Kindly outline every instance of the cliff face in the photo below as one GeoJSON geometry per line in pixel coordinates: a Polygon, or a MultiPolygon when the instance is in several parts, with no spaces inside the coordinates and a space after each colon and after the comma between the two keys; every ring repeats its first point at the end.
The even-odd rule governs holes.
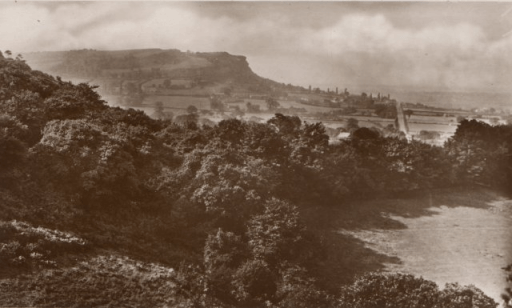
{"type": "Polygon", "coordinates": [[[36,69],[66,78],[107,79],[127,78],[134,79],[169,78],[180,78],[222,83],[229,82],[240,84],[254,84],[261,83],[264,79],[256,75],[249,66],[245,56],[235,56],[225,52],[200,53],[182,52],[178,50],[143,49],[141,50],[105,51],[93,50],[78,50],[58,52],[45,52],[29,53],[24,56],[30,66],[36,69]]]}

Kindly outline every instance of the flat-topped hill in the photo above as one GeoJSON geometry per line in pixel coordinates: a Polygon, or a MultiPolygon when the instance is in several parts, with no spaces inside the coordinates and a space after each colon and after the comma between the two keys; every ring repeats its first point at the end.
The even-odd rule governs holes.
{"type": "Polygon", "coordinates": [[[33,68],[54,74],[65,78],[108,79],[117,79],[132,78],[139,79],[162,78],[179,78],[212,83],[257,84],[271,82],[253,73],[245,56],[232,55],[226,52],[208,52],[204,53],[184,52],[174,49],[163,50],[159,49],[150,49],[128,50],[108,51],[84,49],[80,50],[28,53],[23,56],[33,68]]]}

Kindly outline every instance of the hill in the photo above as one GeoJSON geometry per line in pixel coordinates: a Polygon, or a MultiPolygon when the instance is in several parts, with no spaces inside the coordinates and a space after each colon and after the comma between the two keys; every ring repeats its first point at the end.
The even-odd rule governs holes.
{"type": "Polygon", "coordinates": [[[267,91],[273,88],[282,86],[278,83],[258,76],[251,70],[245,57],[232,55],[225,52],[198,53],[192,52],[182,52],[178,50],[143,49],[139,50],[104,51],[98,50],[80,50],[49,52],[40,52],[24,54],[25,59],[34,68],[71,80],[86,80],[99,85],[106,91],[112,91],[112,84],[121,83],[125,80],[138,80],[140,84],[145,83],[152,83],[163,84],[163,80],[169,80],[171,86],[189,88],[196,86],[207,87],[211,89],[222,87],[228,87],[232,90],[241,91],[267,91]]]}
{"type": "Polygon", "coordinates": [[[358,259],[362,251],[373,260],[381,260],[352,238],[334,239],[332,230],[308,213],[324,213],[329,208],[337,208],[343,213],[351,207],[347,200],[394,195],[417,190],[473,183],[509,187],[511,183],[509,153],[512,131],[509,127],[494,127],[474,121],[463,121],[447,150],[397,138],[384,138],[371,129],[355,129],[352,139],[330,145],[322,123],[304,123],[300,118],[277,113],[266,123],[247,122],[234,118],[203,126],[198,123],[198,109],[191,108],[183,118],[155,120],[140,111],[108,106],[89,84],[74,84],[31,69],[24,61],[0,56],[0,306],[85,307],[153,306],[162,307],[392,307],[409,306],[474,308],[495,307],[492,300],[473,287],[441,288],[431,282],[408,275],[371,274],[342,289],[342,284],[353,281],[357,265],[369,261],[358,259]],[[348,262],[333,268],[333,250],[340,252],[348,262]],[[379,289],[377,300],[364,295],[374,294],[379,289]],[[475,145],[475,151],[467,151],[467,144],[475,145]]]}

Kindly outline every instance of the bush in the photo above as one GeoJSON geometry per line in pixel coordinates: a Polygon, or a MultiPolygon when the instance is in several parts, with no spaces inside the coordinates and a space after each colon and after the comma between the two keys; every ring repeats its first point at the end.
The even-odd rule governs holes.
{"type": "Polygon", "coordinates": [[[54,266],[56,263],[52,260],[53,257],[67,253],[80,253],[85,251],[88,247],[87,242],[71,234],[63,232],[40,227],[35,228],[28,224],[21,222],[14,221],[10,222],[0,222],[0,261],[15,266],[21,266],[28,265],[32,262],[39,265],[47,265],[54,266]]]}
{"type": "Polygon", "coordinates": [[[456,283],[448,283],[445,287],[440,294],[439,299],[439,304],[435,307],[444,308],[494,308],[499,305],[491,298],[487,296],[479,289],[472,285],[466,286],[461,286],[456,283]]]}
{"type": "Polygon", "coordinates": [[[257,304],[273,298],[277,289],[276,282],[277,277],[270,269],[266,262],[259,260],[251,260],[242,265],[235,274],[233,284],[236,289],[236,296],[240,303],[245,307],[257,305],[257,304]]]}
{"type": "Polygon", "coordinates": [[[497,307],[497,303],[474,286],[460,286],[457,284],[447,284],[445,289],[441,291],[434,282],[404,274],[389,274],[371,273],[363,276],[350,286],[342,288],[341,296],[339,302],[341,307],[360,308],[384,308],[388,307],[399,308],[413,307],[418,308],[493,308],[497,307]]]}

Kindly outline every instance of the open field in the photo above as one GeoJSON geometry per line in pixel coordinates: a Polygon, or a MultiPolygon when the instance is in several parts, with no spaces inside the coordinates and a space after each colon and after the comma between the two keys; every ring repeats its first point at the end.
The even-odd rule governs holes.
{"type": "Polygon", "coordinates": [[[456,124],[449,125],[445,124],[425,123],[420,123],[408,122],[409,129],[411,133],[416,134],[423,130],[428,131],[434,131],[442,133],[451,134],[449,135],[454,134],[457,128],[456,124]]]}
{"type": "Polygon", "coordinates": [[[409,117],[407,117],[408,123],[412,122],[431,123],[446,124],[453,123],[457,123],[457,121],[456,117],[446,117],[438,116],[418,115],[414,114],[409,117]]]}
{"type": "Polygon", "coordinates": [[[480,108],[484,106],[492,106],[505,109],[509,108],[512,97],[512,93],[495,91],[491,92],[445,92],[423,91],[392,91],[392,96],[399,101],[415,103],[419,103],[432,106],[439,107],[456,109],[461,108],[467,109],[474,108],[480,108]]]}
{"type": "MultiPolygon", "coordinates": [[[[334,108],[302,104],[292,100],[278,100],[279,104],[284,108],[288,108],[292,107],[297,108],[304,108],[307,112],[311,113],[320,112],[327,112],[338,109],[340,108],[334,108]]],[[[247,103],[249,102],[255,105],[259,105],[262,110],[268,109],[265,100],[257,99],[244,99],[244,103],[233,103],[229,105],[238,105],[242,108],[245,109],[247,103]]]]}
{"type": "Polygon", "coordinates": [[[499,297],[506,285],[502,267],[512,262],[512,242],[509,237],[512,232],[512,200],[503,197],[496,193],[483,189],[440,191],[426,192],[413,196],[391,199],[376,200],[352,205],[352,210],[347,213],[339,213],[343,217],[339,222],[339,241],[350,241],[358,243],[360,255],[354,256],[360,260],[358,264],[354,264],[354,272],[369,270],[376,270],[410,273],[436,282],[441,286],[448,282],[458,282],[464,285],[472,284],[481,289],[487,294],[499,301],[499,297]]]}
{"type": "Polygon", "coordinates": [[[153,106],[159,101],[163,103],[164,108],[181,109],[186,109],[187,107],[192,105],[196,107],[201,110],[210,110],[210,102],[208,98],[204,97],[177,96],[153,95],[155,96],[149,96],[145,99],[143,103],[144,105],[153,106]]]}

